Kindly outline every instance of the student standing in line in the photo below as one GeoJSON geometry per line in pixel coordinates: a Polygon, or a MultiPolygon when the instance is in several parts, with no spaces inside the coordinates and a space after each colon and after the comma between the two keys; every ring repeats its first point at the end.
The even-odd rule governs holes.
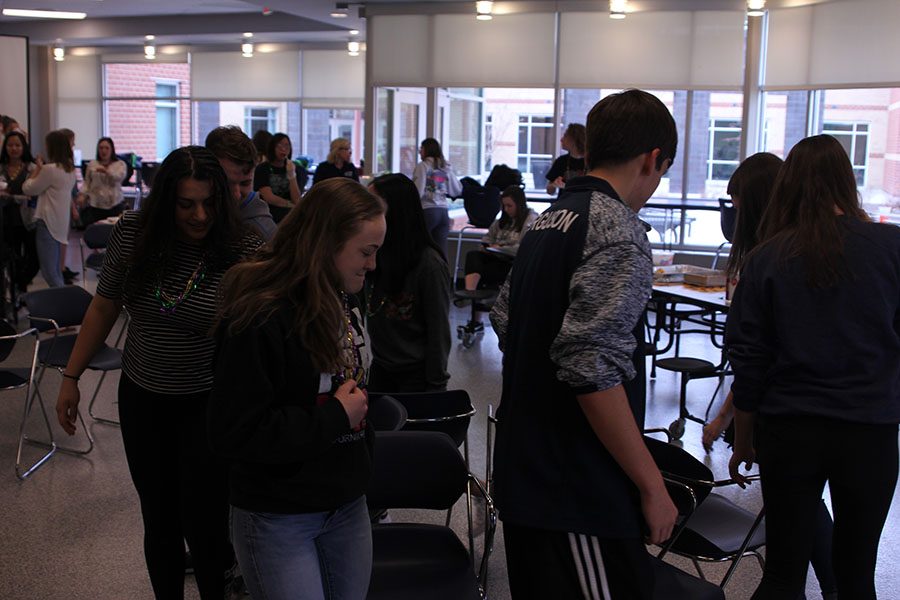
{"type": "Polygon", "coordinates": [[[352,149],[350,141],[344,137],[332,140],[329,153],[325,161],[318,164],[313,178],[313,184],[335,177],[346,177],[358,182],[359,180],[359,171],[356,166],[352,163],[352,149]]]}
{"type": "Polygon", "coordinates": [[[225,465],[210,451],[206,428],[206,411],[212,386],[214,341],[209,333],[215,322],[218,285],[227,268],[254,252],[262,240],[242,228],[222,167],[206,148],[191,146],[173,150],[162,163],[140,212],[126,211],[113,229],[97,291],[88,310],[65,372],[57,403],[57,417],[65,432],[74,435],[80,394],[78,380],[116,322],[123,305],[131,317],[123,353],[123,366],[118,395],[122,437],[131,477],[139,497],[144,526],[144,552],[153,592],[158,600],[183,598],[185,539],[192,556],[200,597],[204,600],[222,600],[226,582],[223,566],[229,564],[227,484],[225,465]]]}
{"type": "Polygon", "coordinates": [[[574,122],[567,127],[560,141],[562,149],[567,152],[556,159],[545,176],[548,181],[546,192],[551,195],[555,195],[557,191],[564,188],[567,181],[585,174],[585,126],[574,122]]]}
{"type": "MultiPolygon", "coordinates": [[[[764,213],[771,200],[772,190],[783,161],[773,154],[762,152],[753,155],[744,160],[734,172],[728,183],[727,192],[732,198],[737,214],[732,246],[726,271],[730,290],[737,285],[742,267],[752,251],[758,244],[758,229],[764,213]]],[[[837,593],[832,561],[833,522],[825,502],[819,502],[817,509],[817,518],[814,543],[810,563],[813,567],[825,600],[835,599],[837,593]]],[[[716,417],[704,426],[702,441],[704,447],[709,453],[714,442],[732,424],[734,413],[733,394],[730,390],[716,417]]]]}
{"type": "Polygon", "coordinates": [[[268,204],[275,223],[279,223],[300,199],[302,191],[308,177],[304,168],[298,173],[296,164],[291,160],[292,152],[292,146],[289,137],[283,133],[275,133],[269,142],[267,150],[267,160],[256,167],[253,185],[255,190],[259,192],[261,198],[268,204]]]}
{"type": "Polygon", "coordinates": [[[272,243],[253,260],[232,268],[223,284],[222,320],[218,328],[218,357],[208,416],[210,442],[215,451],[230,461],[229,475],[232,540],[251,596],[270,600],[359,599],[366,597],[372,564],[371,527],[364,493],[371,477],[373,433],[366,422],[367,402],[366,383],[371,357],[355,295],[362,290],[366,274],[375,268],[375,256],[385,237],[385,204],[359,184],[343,177],[316,184],[282,222],[272,243]]]}
{"type": "Polygon", "coordinates": [[[376,178],[369,188],[387,203],[387,233],[379,255],[377,269],[368,275],[364,292],[367,329],[372,339],[373,359],[370,389],[379,392],[419,392],[445,390],[450,376],[447,369],[451,340],[449,320],[450,284],[448,265],[426,229],[418,192],[410,179],[402,174],[391,174],[376,178]]]}
{"type": "Polygon", "coordinates": [[[66,284],[61,261],[64,256],[64,247],[68,245],[68,236],[71,216],[72,190],[76,182],[76,176],[73,160],[72,148],[66,135],[59,131],[52,131],[45,137],[45,147],[47,154],[47,165],[39,156],[35,162],[36,166],[27,180],[23,183],[22,190],[26,196],[39,196],[35,212],[36,246],[42,274],[49,287],[60,287],[66,284]]]}
{"type": "Polygon", "coordinates": [[[439,142],[433,138],[426,138],[422,143],[420,149],[421,160],[415,168],[412,179],[420,195],[427,229],[444,256],[446,257],[447,236],[450,228],[448,197],[456,197],[462,193],[462,187],[452,167],[445,159],[439,142]]]}
{"type": "Polygon", "coordinates": [[[817,506],[828,481],[834,512],[833,567],[840,598],[875,599],[874,577],[879,540],[897,483],[900,404],[900,230],[891,225],[872,223],[861,206],[853,170],[844,148],[832,136],[820,135],[801,140],[790,152],[775,183],[772,200],[761,225],[761,243],[744,265],[726,325],[726,348],[734,371],[735,447],[730,463],[731,477],[743,481],[739,466],[759,462],[766,513],[766,568],[753,599],[795,599],[803,590],[815,536],[817,506]]]}
{"type": "Polygon", "coordinates": [[[10,132],[4,139],[0,159],[0,183],[0,195],[6,195],[16,200],[3,208],[4,214],[3,229],[6,242],[12,251],[14,259],[13,282],[19,292],[25,292],[40,269],[35,240],[35,226],[33,217],[36,206],[36,198],[25,195],[22,189],[25,181],[36,167],[27,140],[21,132],[10,132]]]}
{"type": "Polygon", "coordinates": [[[222,126],[214,129],[206,136],[205,145],[218,159],[226,174],[231,192],[238,207],[240,221],[252,227],[261,238],[268,241],[274,236],[276,225],[269,210],[269,206],[253,188],[255,167],[257,163],[256,148],[248,136],[237,126],[222,126]]]}
{"type": "Polygon", "coordinates": [[[669,110],[655,97],[638,89],[605,97],[589,112],[587,128],[588,176],[569,180],[559,200],[537,219],[521,243],[510,275],[490,315],[504,353],[502,398],[499,407],[494,463],[495,496],[503,526],[512,598],[614,598],[647,599],[654,597],[654,576],[644,542],[661,543],[670,536],[678,513],[641,435],[644,396],[626,392],[626,385],[644,358],[634,353],[643,312],[652,290],[652,262],[650,244],[637,213],[654,192],[676,156],[677,130],[669,110]]]}

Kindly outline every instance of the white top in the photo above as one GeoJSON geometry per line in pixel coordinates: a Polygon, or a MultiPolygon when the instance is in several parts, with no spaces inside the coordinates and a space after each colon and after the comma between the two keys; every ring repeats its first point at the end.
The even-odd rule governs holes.
{"type": "Polygon", "coordinates": [[[435,160],[431,157],[427,157],[415,167],[412,179],[420,195],[423,208],[448,208],[447,196],[455,197],[462,193],[462,187],[457,177],[449,163],[445,163],[444,167],[438,168],[434,167],[435,160]]]}
{"type": "Polygon", "coordinates": [[[89,163],[85,173],[84,185],[81,191],[87,196],[90,206],[102,209],[111,209],[123,201],[122,183],[127,172],[126,162],[117,159],[111,162],[106,168],[105,173],[98,170],[103,166],[98,160],[93,160],[89,163]]]}
{"type": "Polygon", "coordinates": [[[23,185],[23,192],[30,196],[39,196],[34,218],[44,221],[52,237],[61,244],[67,244],[71,213],[72,190],[76,183],[76,173],[74,169],[68,173],[54,162],[44,165],[36,177],[26,180],[23,185]]]}

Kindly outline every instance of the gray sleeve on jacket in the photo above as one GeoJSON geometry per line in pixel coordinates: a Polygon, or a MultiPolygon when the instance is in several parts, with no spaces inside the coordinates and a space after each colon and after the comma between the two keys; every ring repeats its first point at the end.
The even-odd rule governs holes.
{"type": "MultiPolygon", "coordinates": [[[[632,331],[644,311],[652,286],[652,261],[646,236],[636,219],[622,223],[620,227],[610,230],[607,223],[623,216],[609,213],[608,207],[597,210],[592,207],[591,223],[581,264],[576,269],[569,284],[569,305],[560,330],[550,348],[550,357],[558,367],[557,378],[581,394],[611,388],[636,376],[631,358],[636,344],[632,331]]],[[[625,208],[620,205],[612,213],[625,208]]]]}
{"type": "Polygon", "coordinates": [[[499,350],[504,351],[508,322],[509,300],[509,283],[511,278],[512,270],[504,283],[501,287],[489,316],[493,328],[498,339],[499,350]]]}

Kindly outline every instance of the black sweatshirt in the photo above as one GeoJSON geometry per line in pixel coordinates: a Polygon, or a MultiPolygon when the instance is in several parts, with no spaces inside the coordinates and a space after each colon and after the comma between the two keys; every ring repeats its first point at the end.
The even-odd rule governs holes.
{"type": "MultiPolygon", "coordinates": [[[[344,407],[331,394],[330,375],[319,373],[312,365],[309,353],[292,330],[293,311],[281,307],[269,319],[255,323],[232,337],[219,332],[214,384],[208,411],[210,441],[214,451],[229,460],[230,504],[249,511],[289,514],[330,511],[363,495],[370,480],[372,432],[370,428],[352,432],[344,407]]],[[[354,323],[359,328],[358,309],[353,309],[354,323]]],[[[365,343],[361,335],[356,335],[356,343],[365,343]]]]}
{"type": "MultiPolygon", "coordinates": [[[[495,498],[503,521],[545,530],[582,533],[609,538],[639,538],[642,521],[635,487],[597,437],[577,400],[576,396],[627,384],[635,377],[636,343],[634,334],[652,289],[652,258],[646,231],[633,210],[623,203],[608,182],[591,176],[572,179],[555,202],[524,235],[510,275],[490,315],[504,352],[502,400],[499,406],[494,462],[495,498]]],[[[642,421],[644,399],[641,393],[628,393],[632,411],[642,421]]]]}
{"type": "Polygon", "coordinates": [[[806,283],[806,271],[800,258],[790,259],[782,265],[771,243],[760,248],[748,261],[742,272],[728,316],[726,342],[735,375],[733,388],[735,406],[741,410],[769,415],[810,415],[868,424],[895,424],[900,422],[900,228],[840,217],[845,259],[850,277],[827,289],[811,289],[806,283]]]}

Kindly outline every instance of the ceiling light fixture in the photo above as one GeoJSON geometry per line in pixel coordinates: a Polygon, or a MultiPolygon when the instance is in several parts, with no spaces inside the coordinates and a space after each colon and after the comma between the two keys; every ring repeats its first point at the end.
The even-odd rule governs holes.
{"type": "Polygon", "coordinates": [[[627,0],[609,0],[609,18],[620,20],[626,18],[627,14],[627,0]]]}
{"type": "Polygon", "coordinates": [[[54,45],[52,52],[54,60],[58,62],[64,61],[65,57],[65,50],[63,46],[59,44],[54,45]]]}
{"type": "Polygon", "coordinates": [[[245,32],[242,37],[245,39],[248,39],[253,38],[254,34],[251,32],[245,32]]]}
{"type": "Polygon", "coordinates": [[[241,45],[242,56],[246,58],[251,58],[254,54],[254,44],[248,41],[244,41],[241,45]]]}
{"type": "Polygon", "coordinates": [[[80,20],[86,18],[86,13],[82,12],[55,11],[51,10],[36,10],[24,9],[4,8],[1,13],[5,16],[35,18],[62,19],[80,20]]]}
{"type": "Polygon", "coordinates": [[[330,16],[333,18],[344,18],[348,17],[349,3],[337,2],[335,6],[334,10],[331,11],[330,16]]]}
{"type": "Polygon", "coordinates": [[[747,16],[752,17],[759,17],[765,15],[765,8],[766,0],[747,0],[747,16]]]}
{"type": "Polygon", "coordinates": [[[359,56],[360,52],[360,46],[361,48],[360,42],[354,40],[350,40],[347,45],[348,51],[349,56],[359,56]]]}
{"type": "Polygon", "coordinates": [[[360,31],[357,29],[352,29],[350,30],[349,31],[349,35],[354,36],[359,35],[360,31]]]}
{"type": "Polygon", "coordinates": [[[492,17],[493,0],[477,0],[475,4],[476,4],[476,20],[490,20],[494,17],[492,17]]]}
{"type": "Polygon", "coordinates": [[[155,36],[149,35],[145,37],[144,52],[144,56],[146,60],[156,60],[156,47],[154,43],[155,36]]]}

